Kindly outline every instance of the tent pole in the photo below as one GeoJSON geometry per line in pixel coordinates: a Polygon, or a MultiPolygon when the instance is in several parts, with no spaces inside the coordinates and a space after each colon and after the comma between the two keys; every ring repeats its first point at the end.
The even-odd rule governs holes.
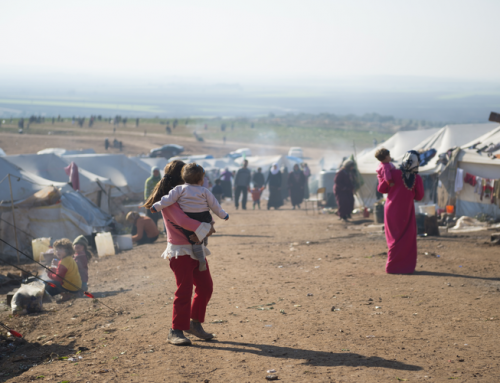
{"type": "Polygon", "coordinates": [[[17,233],[15,218],[15,213],[13,200],[13,196],[11,182],[10,174],[8,174],[9,185],[11,198],[12,215],[14,230],[16,244],[17,258],[18,264],[20,263],[20,257],[19,250],[17,250],[18,249],[19,249],[17,233]]]}

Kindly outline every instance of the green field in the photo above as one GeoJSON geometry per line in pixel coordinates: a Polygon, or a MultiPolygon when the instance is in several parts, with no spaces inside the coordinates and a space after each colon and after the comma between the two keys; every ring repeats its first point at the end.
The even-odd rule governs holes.
{"type": "MultiPolygon", "coordinates": [[[[117,132],[142,133],[166,135],[166,127],[168,122],[172,132],[171,137],[193,137],[194,131],[205,140],[213,140],[222,142],[224,136],[228,142],[254,143],[268,145],[299,146],[325,148],[353,146],[353,142],[359,148],[372,146],[374,138],[379,142],[388,138],[393,133],[380,132],[373,130],[359,130],[368,128],[355,123],[351,126],[345,125],[339,128],[309,125],[305,126],[295,125],[285,126],[266,121],[261,122],[255,121],[252,129],[251,122],[244,120],[216,119],[179,119],[177,127],[173,129],[173,119],[141,119],[138,128],[135,124],[135,119],[129,119],[126,125],[120,124],[116,126],[117,132]],[[221,132],[221,124],[226,124],[226,130],[221,132]]],[[[71,123],[71,119],[67,118],[63,121],[52,124],[51,119],[46,119],[44,123],[31,123],[28,129],[24,129],[24,134],[45,134],[82,136],[92,134],[108,134],[113,129],[114,125],[104,121],[97,121],[92,128],[88,128],[88,118],[84,124],[83,129],[71,123]]],[[[0,132],[7,132],[14,133],[18,132],[17,120],[9,120],[0,126],[0,132]]]]}

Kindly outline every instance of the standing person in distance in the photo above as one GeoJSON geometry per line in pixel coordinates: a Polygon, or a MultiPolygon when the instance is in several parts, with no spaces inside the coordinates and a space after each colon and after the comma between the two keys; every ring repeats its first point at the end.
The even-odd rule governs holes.
{"type": "Polygon", "coordinates": [[[337,213],[340,220],[347,221],[348,218],[351,218],[351,214],[354,208],[354,187],[353,180],[354,162],[350,160],[346,160],[342,165],[342,166],[335,176],[333,191],[335,195],[338,207],[337,213]]]}
{"type": "Polygon", "coordinates": [[[245,159],[243,162],[243,167],[239,169],[236,174],[234,183],[235,199],[235,206],[237,210],[239,206],[239,198],[242,193],[242,199],[241,204],[243,210],[246,210],[247,196],[248,192],[247,191],[250,185],[251,177],[251,173],[248,167],[248,161],[245,159]]]}
{"type": "Polygon", "coordinates": [[[288,179],[288,187],[292,205],[294,211],[297,206],[300,210],[300,206],[303,201],[304,195],[304,188],[306,180],[304,173],[300,169],[298,164],[294,164],[293,171],[289,174],[288,179]]]}
{"type": "Polygon", "coordinates": [[[262,168],[260,167],[259,167],[256,172],[253,173],[252,177],[252,181],[254,188],[258,189],[263,188],[261,187],[265,185],[265,180],[264,176],[262,172],[262,168]]]}
{"type": "Polygon", "coordinates": [[[269,211],[272,206],[276,210],[283,205],[283,201],[281,189],[282,181],[282,175],[277,163],[272,165],[267,178],[266,183],[269,187],[269,198],[267,208],[269,211]]]}
{"type": "Polygon", "coordinates": [[[227,198],[228,196],[231,200],[233,199],[232,186],[233,173],[227,168],[226,168],[224,172],[220,175],[221,184],[223,191],[223,198],[227,198]]]}

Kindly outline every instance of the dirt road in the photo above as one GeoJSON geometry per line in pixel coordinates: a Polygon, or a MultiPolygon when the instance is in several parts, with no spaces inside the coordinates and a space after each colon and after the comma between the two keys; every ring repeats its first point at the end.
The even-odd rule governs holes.
{"type": "Polygon", "coordinates": [[[421,381],[498,382],[500,378],[498,334],[499,330],[500,267],[497,248],[485,244],[488,232],[466,236],[448,236],[420,239],[417,272],[410,276],[384,274],[386,244],[382,231],[359,218],[346,226],[331,215],[306,215],[304,211],[292,211],[288,205],[281,211],[237,211],[226,202],[231,218],[228,222],[217,221],[218,233],[211,238],[209,263],[214,283],[214,293],[209,306],[205,328],[218,336],[213,342],[195,341],[191,347],[179,348],[166,343],[171,317],[175,281],[166,261],[159,257],[167,244],[163,238],[153,245],[145,245],[106,259],[97,259],[90,266],[90,289],[107,304],[126,313],[118,315],[89,299],[78,299],[72,303],[46,304],[44,313],[11,318],[6,310],[1,312],[0,319],[24,334],[26,343],[17,342],[8,347],[0,339],[0,380],[7,382],[45,381],[56,382],[265,382],[266,370],[275,369],[282,382],[373,382],[421,381]],[[74,363],[60,357],[82,357],[74,363]],[[88,349],[77,355],[78,346],[88,349]]]}

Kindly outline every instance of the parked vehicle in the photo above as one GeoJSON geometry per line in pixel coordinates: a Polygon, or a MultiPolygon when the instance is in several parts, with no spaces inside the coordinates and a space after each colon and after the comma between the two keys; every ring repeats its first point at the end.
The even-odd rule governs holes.
{"type": "Polygon", "coordinates": [[[240,148],[226,155],[226,157],[228,157],[234,159],[241,157],[244,155],[246,156],[244,157],[249,157],[253,154],[251,154],[251,150],[248,148],[240,148]]]}
{"type": "Polygon", "coordinates": [[[288,156],[290,156],[300,158],[302,159],[303,157],[303,152],[301,147],[292,147],[289,149],[288,156]]]}
{"type": "Polygon", "coordinates": [[[179,145],[173,144],[168,144],[158,148],[151,149],[149,156],[154,158],[157,157],[162,157],[167,158],[167,159],[171,157],[176,156],[184,151],[184,147],[179,145]]]}

